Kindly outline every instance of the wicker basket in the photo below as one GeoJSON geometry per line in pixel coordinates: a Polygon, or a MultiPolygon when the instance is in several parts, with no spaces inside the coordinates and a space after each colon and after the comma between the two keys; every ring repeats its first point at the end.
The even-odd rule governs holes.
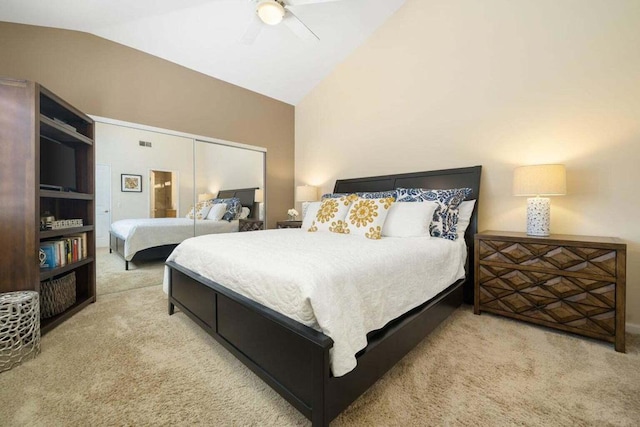
{"type": "Polygon", "coordinates": [[[40,296],[40,304],[41,318],[48,318],[56,315],[62,312],[71,306],[76,302],[76,278],[75,271],[65,276],[52,280],[41,283],[40,296]]]}

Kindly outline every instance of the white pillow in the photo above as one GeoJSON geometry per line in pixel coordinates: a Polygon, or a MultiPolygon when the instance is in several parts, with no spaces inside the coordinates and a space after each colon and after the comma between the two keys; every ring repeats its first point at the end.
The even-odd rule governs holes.
{"type": "Polygon", "coordinates": [[[244,219],[248,218],[248,217],[250,213],[250,209],[247,207],[242,207],[239,219],[244,219]]]}
{"type": "Polygon", "coordinates": [[[459,207],[458,220],[456,232],[458,236],[463,238],[466,230],[470,224],[470,218],[471,218],[476,200],[471,200],[467,201],[463,201],[459,207]]]}
{"type": "Polygon", "coordinates": [[[375,198],[371,199],[359,198],[351,205],[344,221],[345,223],[342,233],[363,236],[370,239],[376,240],[381,239],[382,233],[382,229],[390,209],[394,205],[395,197],[388,197],[386,198],[375,198]]]}
{"type": "Polygon", "coordinates": [[[206,218],[207,220],[220,221],[225,213],[227,209],[227,205],[224,203],[217,203],[219,204],[214,204],[209,211],[206,218]]]}
{"type": "Polygon", "coordinates": [[[404,202],[394,203],[391,207],[382,230],[382,236],[395,237],[430,236],[430,225],[434,213],[439,204],[434,201],[413,202],[415,203],[404,202]]]}
{"type": "Polygon", "coordinates": [[[301,228],[303,230],[308,231],[316,217],[319,209],[321,205],[320,201],[316,202],[311,202],[308,206],[304,216],[301,228]]]}

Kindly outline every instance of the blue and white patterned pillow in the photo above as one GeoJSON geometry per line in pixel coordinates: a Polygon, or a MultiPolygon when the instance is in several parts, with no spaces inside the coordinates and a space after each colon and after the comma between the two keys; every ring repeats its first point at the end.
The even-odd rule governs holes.
{"type": "Polygon", "coordinates": [[[431,236],[452,240],[457,240],[457,226],[459,210],[459,206],[472,192],[472,188],[465,188],[441,190],[431,190],[416,188],[411,189],[397,188],[397,202],[413,202],[434,201],[438,205],[435,211],[429,228],[431,236]]]}
{"type": "Polygon", "coordinates": [[[234,197],[232,198],[219,198],[213,199],[213,204],[225,203],[227,205],[227,209],[223,216],[222,215],[222,220],[231,221],[239,218],[241,214],[242,210],[242,205],[239,198],[234,197]]]}
{"type": "MultiPolygon", "coordinates": [[[[390,191],[370,192],[359,192],[355,193],[359,198],[366,199],[371,199],[392,198],[396,199],[397,195],[396,190],[388,190],[390,191]]],[[[338,198],[349,195],[347,193],[325,193],[321,198],[321,200],[332,198],[338,198]]]]}

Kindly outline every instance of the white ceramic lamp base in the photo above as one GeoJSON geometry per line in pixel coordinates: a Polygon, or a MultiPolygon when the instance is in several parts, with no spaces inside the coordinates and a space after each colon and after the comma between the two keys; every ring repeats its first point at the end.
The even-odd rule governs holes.
{"type": "Polygon", "coordinates": [[[527,234],[531,236],[549,236],[550,224],[550,198],[533,197],[527,199],[527,234]]]}

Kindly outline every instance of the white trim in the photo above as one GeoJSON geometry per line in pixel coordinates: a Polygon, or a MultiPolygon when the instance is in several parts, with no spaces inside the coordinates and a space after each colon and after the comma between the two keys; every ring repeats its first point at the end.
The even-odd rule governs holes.
{"type": "Polygon", "coordinates": [[[266,153],[267,149],[263,147],[256,146],[230,141],[214,138],[193,134],[172,130],[145,125],[97,116],[93,115],[89,115],[94,121],[102,123],[116,125],[140,130],[144,130],[158,133],[187,138],[200,141],[214,143],[239,148],[266,153]]]}
{"type": "Polygon", "coordinates": [[[640,335],[640,324],[626,323],[626,332],[632,334],[636,334],[640,335]]]}

